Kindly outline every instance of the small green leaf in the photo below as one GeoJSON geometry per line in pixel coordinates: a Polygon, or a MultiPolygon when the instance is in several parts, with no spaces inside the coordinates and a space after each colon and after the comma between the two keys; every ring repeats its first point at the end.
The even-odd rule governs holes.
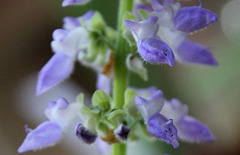
{"type": "Polygon", "coordinates": [[[90,21],[90,25],[91,29],[95,30],[99,30],[104,29],[106,25],[104,20],[101,14],[102,13],[100,13],[96,11],[90,21]]]}
{"type": "Polygon", "coordinates": [[[107,137],[109,130],[108,126],[106,125],[104,124],[106,123],[99,123],[98,128],[97,126],[97,130],[101,137],[107,137]]]}
{"type": "Polygon", "coordinates": [[[133,90],[128,88],[128,90],[127,88],[124,95],[125,99],[124,104],[124,108],[128,108],[131,103],[134,98],[135,100],[135,96],[137,95],[136,91],[133,90]]]}
{"type": "Polygon", "coordinates": [[[115,110],[109,114],[108,119],[110,120],[114,118],[115,117],[119,116],[124,117],[126,113],[125,112],[125,111],[121,109],[116,109],[118,110],[115,110]]]}
{"type": "Polygon", "coordinates": [[[77,100],[76,98],[77,102],[84,103],[84,95],[85,94],[81,93],[77,96],[77,100]]]}
{"type": "Polygon", "coordinates": [[[149,13],[145,10],[141,9],[139,9],[139,12],[143,20],[144,19],[145,19],[149,17],[149,13]]]}
{"type": "Polygon", "coordinates": [[[101,110],[108,110],[110,107],[110,103],[111,99],[109,95],[107,94],[102,90],[98,90],[93,94],[92,101],[92,105],[95,106],[99,107],[101,110]]]}

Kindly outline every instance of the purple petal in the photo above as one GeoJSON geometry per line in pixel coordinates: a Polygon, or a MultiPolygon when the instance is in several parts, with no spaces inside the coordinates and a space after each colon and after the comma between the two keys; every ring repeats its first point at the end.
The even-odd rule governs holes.
{"type": "Polygon", "coordinates": [[[97,77],[97,82],[96,86],[97,90],[102,90],[106,92],[108,94],[112,93],[111,92],[111,78],[110,78],[103,74],[98,74],[97,77]]]}
{"type": "Polygon", "coordinates": [[[155,11],[159,12],[164,10],[165,8],[163,2],[161,2],[158,0],[152,0],[151,5],[154,11],[155,11]]]}
{"type": "Polygon", "coordinates": [[[68,101],[64,98],[60,98],[56,101],[53,101],[48,103],[48,108],[51,109],[57,107],[57,109],[63,110],[67,109],[69,105],[68,101]]]}
{"type": "Polygon", "coordinates": [[[115,134],[117,138],[123,141],[127,140],[130,130],[130,128],[122,124],[120,125],[119,126],[119,127],[114,130],[114,134],[115,134]]]}
{"type": "Polygon", "coordinates": [[[190,33],[201,29],[218,20],[218,18],[216,14],[207,9],[199,7],[200,6],[194,6],[190,7],[184,7],[180,9],[174,19],[174,24],[177,30],[190,33]]]}
{"type": "Polygon", "coordinates": [[[38,77],[36,93],[38,95],[42,94],[44,92],[55,85],[61,82],[68,77],[72,73],[74,65],[74,61],[69,57],[65,55],[60,53],[56,53],[45,65],[41,70],[38,77]]]}
{"type": "Polygon", "coordinates": [[[32,150],[41,149],[46,147],[51,146],[57,143],[60,139],[62,135],[62,131],[61,127],[57,124],[52,122],[47,121],[42,123],[36,128],[28,133],[25,139],[20,147],[19,146],[18,152],[21,153],[32,150]]]}
{"type": "Polygon", "coordinates": [[[173,124],[173,121],[168,119],[162,115],[158,113],[149,118],[147,125],[147,129],[149,133],[153,136],[158,138],[168,143],[173,145],[174,148],[178,148],[179,145],[178,140],[178,132],[176,128],[173,124]]]}
{"type": "Polygon", "coordinates": [[[206,47],[202,45],[191,41],[186,39],[181,43],[175,53],[178,60],[182,62],[189,63],[205,64],[206,65],[217,66],[218,64],[214,57],[211,53],[206,47]]]}
{"type": "Polygon", "coordinates": [[[64,40],[64,39],[68,33],[68,31],[61,29],[58,29],[54,30],[54,31],[52,35],[54,40],[59,41],[60,41],[60,42],[64,40]]]}
{"type": "Polygon", "coordinates": [[[159,17],[153,16],[142,21],[138,22],[127,20],[125,20],[125,25],[126,25],[128,29],[130,29],[138,45],[141,41],[142,40],[150,37],[154,37],[157,34],[159,26],[157,23],[159,17]]]}
{"type": "Polygon", "coordinates": [[[72,5],[82,5],[87,3],[91,1],[89,0],[63,0],[62,5],[62,7],[64,7],[72,5]]]}
{"type": "Polygon", "coordinates": [[[157,90],[159,91],[154,92],[151,96],[146,99],[139,96],[136,96],[135,99],[135,103],[137,106],[140,112],[145,120],[145,121],[154,114],[160,112],[164,104],[163,94],[161,90],[157,90]]]}
{"type": "Polygon", "coordinates": [[[67,30],[71,30],[82,25],[80,23],[80,18],[78,17],[64,17],[63,19],[64,25],[63,23],[63,28],[67,30]]]}
{"type": "Polygon", "coordinates": [[[167,64],[171,66],[174,66],[175,64],[175,60],[174,55],[171,49],[166,43],[161,40],[157,38],[151,37],[153,38],[149,38],[142,41],[138,49],[139,53],[143,59],[147,62],[151,63],[155,63],[159,64],[162,63],[167,64]]]}
{"type": "Polygon", "coordinates": [[[91,143],[95,142],[96,138],[97,138],[96,134],[93,133],[89,130],[85,128],[82,124],[78,124],[76,127],[75,132],[77,137],[83,141],[88,144],[93,144],[91,143]]]}
{"type": "Polygon", "coordinates": [[[215,140],[215,139],[209,128],[204,124],[194,118],[189,116],[185,116],[181,121],[177,123],[178,134],[180,139],[191,142],[211,142],[215,140]]]}

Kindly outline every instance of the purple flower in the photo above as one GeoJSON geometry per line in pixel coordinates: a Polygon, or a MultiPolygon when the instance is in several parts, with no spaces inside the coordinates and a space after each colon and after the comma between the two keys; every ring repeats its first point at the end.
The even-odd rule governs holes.
{"type": "Polygon", "coordinates": [[[160,139],[170,144],[175,148],[178,148],[179,144],[178,139],[178,132],[176,128],[173,124],[173,120],[169,120],[165,117],[162,115],[158,113],[157,113],[153,115],[148,119],[147,126],[147,130],[151,135],[160,139]]]}
{"type": "Polygon", "coordinates": [[[147,39],[142,40],[141,45],[140,43],[139,50],[138,48],[139,53],[143,59],[147,62],[151,63],[155,63],[159,64],[162,63],[167,64],[174,67],[175,63],[174,55],[170,47],[164,42],[157,38],[152,37],[147,39]]]}
{"type": "Polygon", "coordinates": [[[48,104],[48,108],[45,111],[45,115],[48,117],[49,121],[46,121],[42,123],[32,130],[25,126],[25,131],[27,131],[27,135],[21,146],[19,147],[18,152],[20,153],[32,150],[42,149],[43,148],[55,145],[61,138],[63,133],[68,127],[71,122],[78,116],[79,112],[81,109],[81,105],[78,103],[69,104],[66,99],[62,98],[61,98],[56,101],[53,101],[48,104]]]}
{"type": "Polygon", "coordinates": [[[78,124],[76,127],[75,132],[76,136],[84,142],[88,144],[90,144],[94,143],[97,137],[96,134],[95,134],[89,130],[85,128],[82,124],[78,124]]]}
{"type": "Polygon", "coordinates": [[[207,9],[199,7],[200,6],[194,6],[190,7],[184,7],[179,10],[176,15],[174,19],[174,24],[177,30],[178,30],[189,33],[199,30],[211,24],[212,23],[217,21],[218,19],[216,14],[207,9]]]}
{"type": "Polygon", "coordinates": [[[151,96],[146,99],[142,97],[138,96],[136,96],[135,101],[136,104],[138,109],[145,121],[146,126],[147,124],[147,129],[149,133],[153,136],[173,145],[174,148],[177,148],[179,144],[178,142],[177,131],[176,127],[173,124],[173,120],[169,120],[164,116],[159,113],[162,109],[164,105],[164,100],[162,91],[159,90],[154,92],[151,96]]]}
{"type": "MultiPolygon", "coordinates": [[[[73,71],[74,63],[77,58],[78,53],[84,49],[89,45],[91,41],[88,34],[87,30],[80,26],[80,19],[81,17],[76,18],[70,17],[68,17],[64,19],[64,25],[65,29],[56,29],[53,33],[53,40],[51,43],[52,50],[56,53],[54,55],[41,70],[38,77],[37,87],[36,94],[39,95],[46,91],[50,88],[61,82],[70,76],[70,75],[73,71]]],[[[82,17],[86,23],[90,20],[94,13],[93,11],[89,11],[82,16],[82,17]]]]}
{"type": "Polygon", "coordinates": [[[87,3],[91,1],[92,0],[63,0],[62,5],[62,7],[64,7],[72,5],[82,5],[87,3]]]}
{"type": "Polygon", "coordinates": [[[215,138],[214,137],[210,130],[207,126],[196,119],[188,115],[187,116],[188,111],[188,107],[180,102],[180,101],[176,99],[173,99],[169,101],[166,101],[161,112],[164,115],[168,118],[172,119],[174,120],[174,124],[176,127],[178,131],[178,135],[180,139],[191,142],[209,142],[214,141],[215,138]]]}

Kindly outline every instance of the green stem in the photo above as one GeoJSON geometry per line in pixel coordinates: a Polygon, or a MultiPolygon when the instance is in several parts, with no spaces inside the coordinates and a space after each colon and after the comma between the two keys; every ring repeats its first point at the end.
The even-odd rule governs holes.
{"type": "MultiPolygon", "coordinates": [[[[124,100],[124,93],[128,85],[128,72],[125,61],[126,61],[127,54],[129,51],[129,47],[126,41],[123,37],[122,35],[123,29],[123,17],[126,11],[131,11],[133,6],[133,0],[120,0],[119,5],[118,25],[118,29],[117,42],[116,50],[114,53],[114,72],[113,93],[113,100],[114,98],[113,104],[113,108],[117,108],[121,109],[123,108],[124,100]]],[[[112,144],[112,155],[125,155],[126,153],[126,144],[122,143],[112,144]]]]}
{"type": "Polygon", "coordinates": [[[126,153],[126,144],[122,143],[116,143],[118,144],[113,144],[112,149],[112,155],[125,155],[126,153]]]}

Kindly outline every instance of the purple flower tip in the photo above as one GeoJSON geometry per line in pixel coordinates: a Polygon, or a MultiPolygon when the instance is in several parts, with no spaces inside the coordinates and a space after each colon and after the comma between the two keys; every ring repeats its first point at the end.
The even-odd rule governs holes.
{"type": "Polygon", "coordinates": [[[72,5],[82,5],[87,3],[91,0],[63,0],[62,5],[62,7],[64,7],[72,5]]]}
{"type": "Polygon", "coordinates": [[[114,130],[114,134],[118,137],[117,138],[123,141],[127,140],[130,130],[130,128],[122,124],[120,126],[114,130]]]}
{"type": "Polygon", "coordinates": [[[169,120],[165,117],[162,115],[158,113],[152,115],[149,119],[147,123],[147,129],[149,133],[153,136],[162,140],[170,144],[175,148],[177,148],[179,147],[178,136],[178,132],[176,128],[173,124],[173,122],[171,119],[169,120]]]}
{"type": "Polygon", "coordinates": [[[97,137],[96,134],[93,133],[89,130],[85,128],[82,124],[78,124],[76,127],[75,132],[76,136],[84,142],[88,144],[90,144],[94,143],[97,137]]]}
{"type": "Polygon", "coordinates": [[[33,130],[29,131],[24,141],[20,147],[19,146],[18,152],[21,153],[32,150],[40,149],[53,145],[58,142],[61,138],[62,134],[62,130],[60,126],[57,124],[53,122],[48,121],[42,123],[36,128],[33,130]]]}
{"type": "Polygon", "coordinates": [[[199,30],[218,20],[218,18],[216,14],[207,9],[196,6],[191,6],[193,7],[184,7],[180,9],[174,19],[174,24],[177,30],[178,30],[189,33],[199,30]]]}
{"type": "Polygon", "coordinates": [[[139,53],[144,60],[150,63],[155,63],[159,64],[162,63],[170,65],[171,67],[175,65],[175,60],[173,52],[169,46],[166,43],[159,39],[154,37],[153,37],[146,39],[142,40],[142,41],[138,49],[139,53]]]}

